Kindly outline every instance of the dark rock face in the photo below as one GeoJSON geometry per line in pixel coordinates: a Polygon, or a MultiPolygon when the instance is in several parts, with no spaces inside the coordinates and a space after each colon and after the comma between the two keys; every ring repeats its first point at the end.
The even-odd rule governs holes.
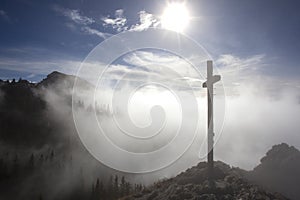
{"type": "Polygon", "coordinates": [[[44,118],[44,111],[46,107],[46,102],[36,94],[34,90],[35,84],[30,83],[26,81],[21,80],[17,82],[13,80],[11,83],[7,82],[3,82],[0,86],[0,90],[3,95],[0,106],[0,141],[10,145],[22,145],[26,142],[27,145],[34,145],[39,146],[43,145],[41,140],[32,142],[32,138],[39,138],[36,136],[41,136],[41,138],[47,138],[49,132],[44,128],[44,124],[38,119],[44,118]]]}
{"type": "Polygon", "coordinates": [[[66,88],[72,88],[75,80],[75,77],[70,75],[68,75],[55,71],[47,75],[47,77],[37,84],[37,86],[38,88],[43,87],[47,87],[51,86],[52,88],[55,84],[59,83],[59,87],[66,88]]]}
{"type": "Polygon", "coordinates": [[[128,199],[153,200],[167,199],[174,200],[190,199],[193,200],[231,200],[236,199],[251,200],[255,199],[259,200],[274,199],[282,200],[286,198],[279,194],[266,191],[259,187],[249,183],[241,176],[245,171],[235,168],[233,168],[221,162],[216,162],[215,167],[215,179],[214,186],[211,185],[207,179],[207,172],[206,163],[200,163],[196,166],[191,168],[175,177],[155,184],[143,192],[131,197],[126,198],[128,199]]]}
{"type": "Polygon", "coordinates": [[[37,84],[37,88],[39,88],[46,87],[44,88],[50,87],[55,89],[55,87],[63,88],[68,89],[72,89],[74,84],[75,80],[78,81],[80,86],[84,89],[91,89],[92,86],[86,81],[82,79],[72,75],[68,75],[55,71],[47,75],[47,77],[37,84]]]}
{"type": "Polygon", "coordinates": [[[300,199],[300,192],[299,188],[300,182],[300,152],[294,147],[283,143],[278,145],[273,146],[272,149],[267,152],[265,157],[261,158],[261,164],[259,165],[252,171],[247,174],[247,178],[252,181],[265,187],[273,191],[277,191],[292,199],[296,200],[300,199]]]}

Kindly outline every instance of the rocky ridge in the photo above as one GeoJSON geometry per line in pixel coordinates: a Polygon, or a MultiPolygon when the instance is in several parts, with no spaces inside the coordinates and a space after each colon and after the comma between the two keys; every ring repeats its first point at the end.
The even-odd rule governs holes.
{"type": "Polygon", "coordinates": [[[214,177],[215,176],[214,186],[212,186],[207,179],[207,163],[202,162],[173,178],[156,183],[150,187],[143,190],[142,192],[123,199],[150,200],[160,200],[162,199],[179,200],[185,199],[198,200],[254,200],[252,199],[261,200],[285,200],[286,198],[280,194],[267,191],[260,187],[250,183],[243,177],[244,171],[238,168],[234,168],[219,161],[215,163],[214,177]]]}

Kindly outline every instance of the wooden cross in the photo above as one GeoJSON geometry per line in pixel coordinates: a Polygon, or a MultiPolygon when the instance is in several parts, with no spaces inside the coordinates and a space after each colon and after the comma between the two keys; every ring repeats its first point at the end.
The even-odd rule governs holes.
{"type": "Polygon", "coordinates": [[[207,123],[208,121],[207,127],[208,129],[207,134],[208,142],[207,140],[208,152],[207,160],[208,162],[208,177],[211,181],[213,178],[213,170],[214,166],[213,155],[213,151],[214,141],[213,136],[214,138],[213,118],[213,84],[221,80],[221,76],[219,75],[213,75],[213,62],[209,60],[208,62],[207,60],[207,81],[203,83],[202,87],[207,88],[208,110],[208,118],[207,123]]]}

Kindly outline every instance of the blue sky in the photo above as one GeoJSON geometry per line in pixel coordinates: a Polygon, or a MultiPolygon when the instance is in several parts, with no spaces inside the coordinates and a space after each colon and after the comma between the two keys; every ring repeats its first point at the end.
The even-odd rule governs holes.
{"type": "MultiPolygon", "coordinates": [[[[157,27],[156,21],[162,13],[166,5],[165,1],[158,0],[154,1],[130,0],[114,1],[78,0],[53,1],[23,0],[2,0],[0,4],[0,79],[8,79],[22,77],[36,82],[52,71],[57,70],[72,74],[78,65],[92,49],[106,38],[125,30],[132,29],[139,27],[144,30],[150,27],[157,27]],[[144,17],[151,21],[146,27],[140,19],[144,17]]],[[[215,60],[221,59],[223,55],[231,56],[235,59],[246,60],[259,55],[264,66],[259,72],[270,76],[299,79],[300,69],[298,62],[300,47],[300,23],[299,2],[291,0],[285,1],[268,0],[240,1],[236,0],[220,1],[185,1],[193,19],[184,33],[195,39],[199,43],[205,47],[215,60]]]]}

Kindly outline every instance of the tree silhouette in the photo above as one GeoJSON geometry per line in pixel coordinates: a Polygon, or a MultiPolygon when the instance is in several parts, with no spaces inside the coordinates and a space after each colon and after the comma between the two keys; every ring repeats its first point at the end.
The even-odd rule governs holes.
{"type": "Polygon", "coordinates": [[[29,159],[29,169],[33,169],[34,167],[35,157],[34,159],[34,154],[32,153],[29,159]]]}
{"type": "Polygon", "coordinates": [[[115,175],[114,182],[114,190],[113,194],[115,198],[118,198],[119,196],[119,184],[118,177],[119,176],[115,175]]]}
{"type": "Polygon", "coordinates": [[[19,163],[18,155],[16,154],[13,161],[13,173],[16,177],[18,175],[20,166],[19,163]]]}

